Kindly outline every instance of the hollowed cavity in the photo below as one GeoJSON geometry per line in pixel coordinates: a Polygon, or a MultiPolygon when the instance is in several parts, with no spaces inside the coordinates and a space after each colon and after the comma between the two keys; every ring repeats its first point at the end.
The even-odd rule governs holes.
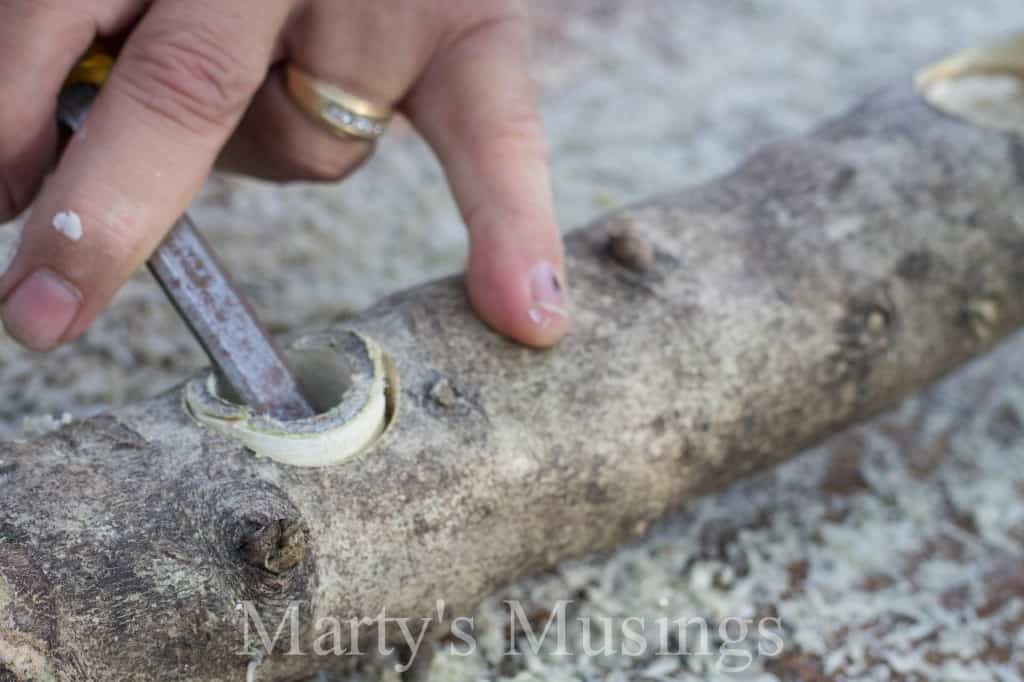
{"type": "Polygon", "coordinates": [[[317,412],[313,417],[289,421],[280,421],[240,403],[237,396],[216,372],[211,370],[188,383],[185,393],[186,404],[193,415],[200,421],[238,439],[257,454],[297,466],[325,466],[343,461],[369,449],[384,433],[396,416],[398,390],[397,377],[390,359],[373,340],[356,332],[329,332],[301,338],[284,351],[307,397],[317,412]]]}

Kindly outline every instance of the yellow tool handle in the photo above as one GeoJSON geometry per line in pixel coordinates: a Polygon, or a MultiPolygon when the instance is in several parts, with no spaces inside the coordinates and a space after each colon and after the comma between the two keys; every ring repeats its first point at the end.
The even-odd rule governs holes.
{"type": "Polygon", "coordinates": [[[113,67],[114,58],[97,45],[93,45],[79,61],[68,76],[64,86],[79,84],[88,84],[98,87],[104,83],[113,67]]]}

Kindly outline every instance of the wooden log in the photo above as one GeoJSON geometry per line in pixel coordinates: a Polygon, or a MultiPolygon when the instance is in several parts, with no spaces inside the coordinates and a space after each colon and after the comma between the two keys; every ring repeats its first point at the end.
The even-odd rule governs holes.
{"type": "MultiPolygon", "coordinates": [[[[387,431],[368,451],[342,464],[299,469],[254,456],[230,435],[199,425],[185,408],[181,390],[67,427],[31,443],[0,443],[0,680],[241,680],[248,666],[242,635],[249,605],[272,632],[296,603],[299,649],[311,655],[324,618],[436,618],[436,602],[443,599],[449,617],[466,611],[499,585],[564,559],[614,546],[639,533],[673,506],[780,461],[855,421],[871,416],[988,348],[1024,320],[1024,143],[1011,133],[988,130],[935,111],[906,85],[882,91],[806,137],[766,147],[735,172],[715,182],[624,209],[570,235],[568,251],[575,298],[574,331],[555,351],[528,351],[497,336],[474,318],[458,278],[432,283],[385,300],[348,325],[380,344],[396,368],[398,408],[387,431]]],[[[290,632],[259,668],[259,679],[293,679],[352,659],[288,655],[290,632]]],[[[344,330],[331,336],[344,348],[344,330]]]]}

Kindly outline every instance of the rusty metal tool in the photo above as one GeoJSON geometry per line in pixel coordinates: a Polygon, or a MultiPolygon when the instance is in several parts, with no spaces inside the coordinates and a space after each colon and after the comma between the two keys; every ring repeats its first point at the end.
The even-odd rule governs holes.
{"type": "MultiPolygon", "coordinates": [[[[259,411],[284,420],[313,416],[315,412],[302,393],[301,386],[276,345],[207,243],[187,215],[183,215],[148,261],[148,267],[213,363],[217,367],[240,401],[259,411]]],[[[73,132],[81,126],[109,66],[104,58],[105,67],[92,66],[103,73],[99,76],[72,82],[63,89],[58,102],[58,119],[73,132]]]]}

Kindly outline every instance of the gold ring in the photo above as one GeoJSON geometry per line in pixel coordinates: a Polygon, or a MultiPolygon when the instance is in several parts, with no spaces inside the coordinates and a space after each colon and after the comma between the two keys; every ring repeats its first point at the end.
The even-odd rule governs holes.
{"type": "Polygon", "coordinates": [[[295,103],[315,121],[337,135],[371,141],[375,140],[382,135],[393,113],[391,109],[353,95],[336,86],[313,77],[292,64],[288,64],[286,76],[288,92],[295,103]]]}

